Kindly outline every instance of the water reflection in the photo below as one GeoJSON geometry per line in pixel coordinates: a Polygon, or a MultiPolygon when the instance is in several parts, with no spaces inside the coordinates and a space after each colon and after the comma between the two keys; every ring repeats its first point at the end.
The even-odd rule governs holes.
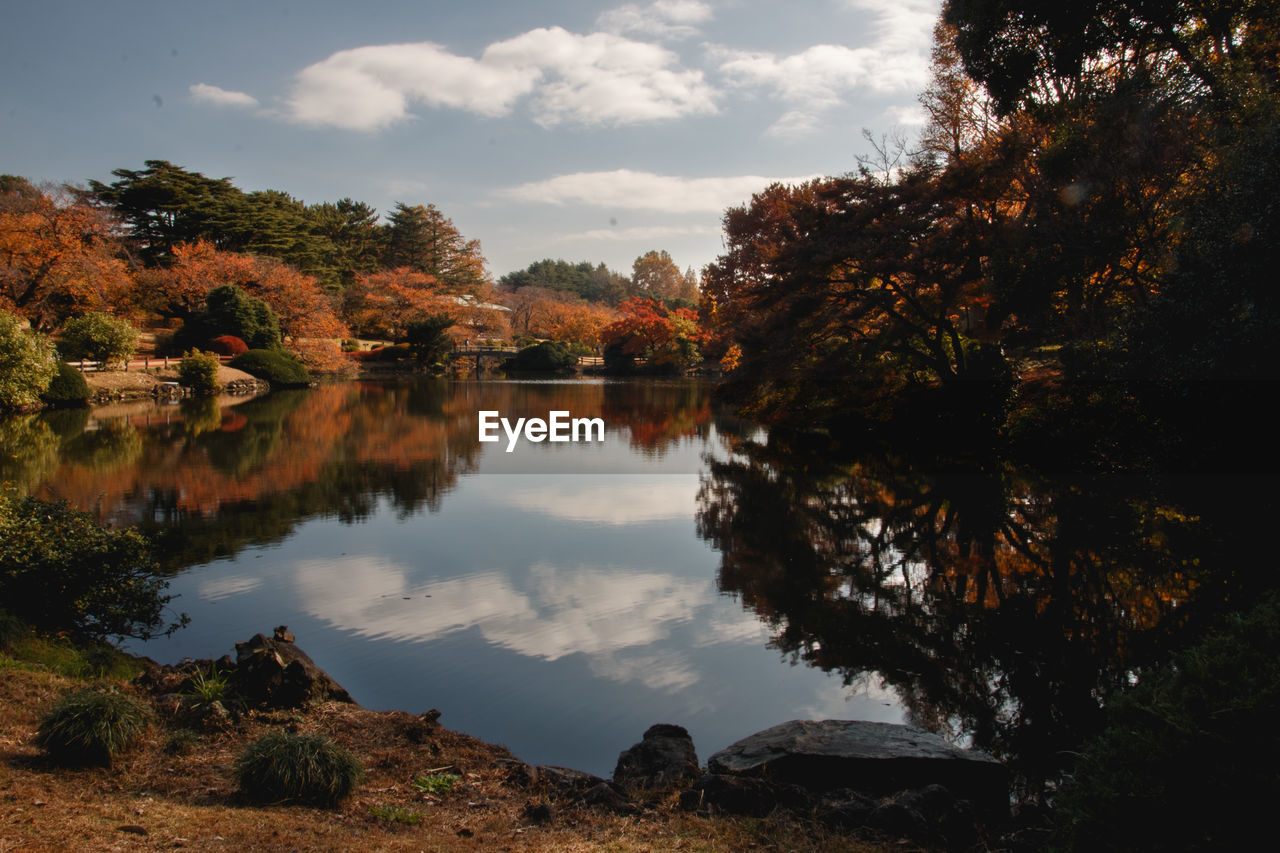
{"type": "Polygon", "coordinates": [[[141,650],[159,660],[221,655],[235,641],[280,623],[289,624],[312,654],[363,703],[377,708],[444,709],[451,726],[506,744],[524,757],[608,773],[617,754],[656,721],[676,721],[691,729],[703,754],[781,720],[812,715],[900,720],[895,695],[869,682],[847,689],[817,670],[781,665],[761,621],[715,587],[716,553],[698,538],[693,520],[704,456],[720,452],[724,437],[748,435],[755,429],[712,408],[707,386],[688,382],[419,382],[338,385],[239,402],[223,400],[81,412],[77,424],[43,416],[0,424],[0,439],[25,450],[9,463],[22,490],[71,500],[111,523],[140,523],[163,545],[179,606],[193,617],[189,628],[141,650]],[[478,410],[495,408],[508,417],[544,417],[553,409],[606,420],[605,443],[569,447],[522,443],[513,454],[477,441],[478,410]]]}
{"type": "Polygon", "coordinates": [[[1099,726],[1099,706],[1139,668],[1163,657],[1187,627],[1189,613],[1214,607],[1200,592],[1206,529],[1193,512],[1157,496],[1152,483],[1123,478],[1065,482],[1039,478],[992,460],[964,463],[933,458],[923,462],[881,451],[842,464],[776,437],[772,443],[738,441],[734,459],[711,462],[699,495],[698,530],[722,553],[718,582],[771,625],[774,647],[817,668],[840,673],[847,683],[871,677],[895,688],[913,721],[935,731],[970,736],[975,743],[1012,761],[1034,793],[1067,764],[1068,753],[1099,726]]]}

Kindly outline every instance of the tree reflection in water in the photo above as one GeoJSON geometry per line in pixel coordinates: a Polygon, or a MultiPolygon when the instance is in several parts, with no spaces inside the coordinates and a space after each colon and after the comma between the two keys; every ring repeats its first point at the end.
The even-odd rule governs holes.
{"type": "Polygon", "coordinates": [[[1197,519],[1151,496],[1150,485],[1134,478],[1058,481],[1035,477],[1004,463],[923,462],[884,452],[842,464],[777,436],[766,444],[739,439],[728,461],[710,461],[699,495],[698,533],[722,552],[718,583],[768,622],[775,634],[771,643],[794,660],[841,674],[846,683],[877,676],[899,693],[913,723],[972,743],[1009,761],[1022,780],[1024,795],[1037,796],[1069,765],[1071,751],[1101,726],[1100,706],[1141,668],[1164,657],[1186,629],[1199,581],[1193,542],[1204,533],[1197,519]]]}

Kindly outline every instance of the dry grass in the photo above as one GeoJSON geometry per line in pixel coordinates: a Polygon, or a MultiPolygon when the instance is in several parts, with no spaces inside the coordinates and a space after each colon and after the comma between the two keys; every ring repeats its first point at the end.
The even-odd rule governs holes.
{"type": "Polygon", "coordinates": [[[232,727],[205,733],[182,755],[167,754],[163,747],[176,727],[154,726],[140,745],[119,758],[113,768],[66,769],[52,764],[31,745],[40,714],[65,693],[83,683],[36,669],[0,667],[0,851],[230,850],[241,851],[431,850],[612,851],[862,851],[878,849],[795,821],[709,818],[680,813],[671,797],[634,816],[621,816],[556,803],[553,821],[536,826],[523,815],[524,806],[544,794],[509,781],[509,752],[402,712],[376,712],[336,703],[322,705],[303,716],[289,712],[254,712],[232,727]],[[263,733],[284,728],[326,735],[354,751],[367,773],[364,784],[336,810],[292,806],[253,806],[237,793],[231,770],[243,746],[263,733]],[[425,794],[413,788],[412,779],[446,767],[462,779],[446,794],[425,794]],[[418,823],[397,822],[374,814],[376,807],[383,814],[420,815],[418,823]]]}

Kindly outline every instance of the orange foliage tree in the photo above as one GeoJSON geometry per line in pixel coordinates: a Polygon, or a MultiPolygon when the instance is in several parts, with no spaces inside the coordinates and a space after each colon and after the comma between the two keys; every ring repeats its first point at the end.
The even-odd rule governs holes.
{"type": "Polygon", "coordinates": [[[435,276],[407,266],[359,275],[347,293],[344,307],[347,319],[354,328],[372,336],[396,338],[402,334],[415,317],[432,314],[447,313],[456,306],[444,293],[439,281],[435,276]]]}
{"type": "Polygon", "coordinates": [[[224,284],[235,285],[266,302],[278,316],[287,347],[301,357],[311,369],[326,370],[344,366],[337,340],[350,334],[315,278],[275,259],[221,251],[207,241],[201,240],[194,244],[180,244],[174,248],[172,265],[167,269],[154,272],[142,279],[152,292],[147,298],[151,307],[162,313],[185,317],[199,309],[211,289],[224,284]]]}
{"type": "Polygon", "coordinates": [[[36,330],[51,330],[70,317],[94,310],[111,311],[123,308],[132,283],[128,268],[123,260],[114,222],[108,213],[75,200],[65,193],[44,191],[21,179],[5,176],[0,181],[0,308],[12,311],[26,318],[36,330]]]}

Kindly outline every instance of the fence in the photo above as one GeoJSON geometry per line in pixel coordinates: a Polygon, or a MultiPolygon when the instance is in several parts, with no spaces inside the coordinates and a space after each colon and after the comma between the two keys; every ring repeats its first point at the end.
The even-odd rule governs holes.
{"type": "MultiPolygon", "coordinates": [[[[149,370],[154,369],[167,369],[181,362],[181,357],[145,357],[141,359],[135,359],[125,363],[124,369],[127,373],[131,369],[149,370]]],[[[110,363],[82,359],[78,361],[69,362],[82,373],[93,371],[102,372],[110,367],[110,363]]],[[[216,355],[221,364],[225,364],[232,360],[233,356],[225,355],[216,355]]]]}

